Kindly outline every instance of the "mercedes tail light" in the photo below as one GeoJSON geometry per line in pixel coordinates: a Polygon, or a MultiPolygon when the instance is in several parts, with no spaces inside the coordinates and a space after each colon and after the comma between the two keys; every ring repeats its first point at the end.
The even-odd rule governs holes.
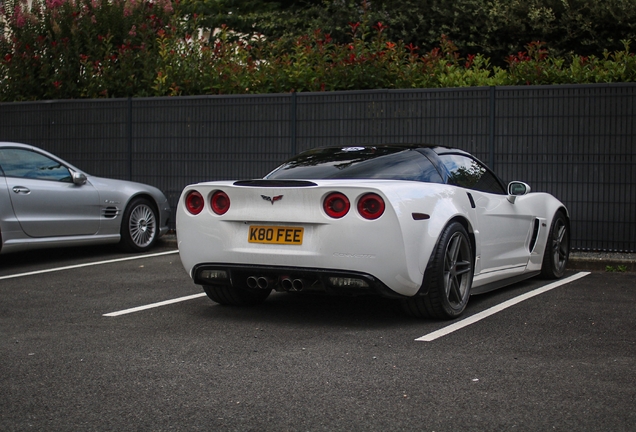
{"type": "Polygon", "coordinates": [[[230,207],[230,200],[228,196],[225,192],[221,191],[217,191],[212,194],[211,200],[211,206],[213,211],[218,215],[222,215],[226,213],[230,207]]]}
{"type": "Polygon", "coordinates": [[[383,199],[378,195],[374,193],[368,193],[361,197],[358,202],[357,208],[360,215],[364,218],[370,220],[374,220],[380,217],[384,212],[385,208],[385,204],[383,199]]]}
{"type": "Polygon", "coordinates": [[[187,195],[185,199],[185,205],[188,212],[194,215],[198,215],[203,210],[204,206],[204,200],[202,196],[199,192],[195,191],[190,191],[187,195]]]}
{"type": "Polygon", "coordinates": [[[329,216],[336,219],[341,218],[347,214],[350,208],[350,203],[348,199],[343,193],[333,192],[324,199],[323,206],[325,213],[329,216]]]}

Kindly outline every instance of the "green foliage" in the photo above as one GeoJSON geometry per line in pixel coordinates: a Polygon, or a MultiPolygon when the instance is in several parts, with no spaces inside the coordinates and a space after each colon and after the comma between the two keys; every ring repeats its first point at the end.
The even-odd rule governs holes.
{"type": "Polygon", "coordinates": [[[344,44],[348,39],[348,23],[360,22],[369,27],[379,21],[387,26],[387,37],[391,40],[402,40],[407,45],[411,43],[427,51],[436,47],[441,34],[447,35],[464,55],[480,53],[497,61],[499,66],[503,66],[503,59],[509,54],[523,51],[526,44],[536,40],[544,41],[554,54],[562,56],[572,53],[601,56],[604,50],[614,51],[622,49],[621,40],[636,39],[636,0],[431,0],[327,0],[303,1],[283,0],[276,2],[257,0],[183,0],[179,7],[186,14],[196,13],[206,15],[202,24],[214,29],[224,24],[230,29],[245,35],[261,34],[269,38],[295,38],[319,28],[331,35],[334,40],[344,44]]]}
{"type": "Polygon", "coordinates": [[[627,272],[627,266],[625,265],[619,265],[615,267],[613,266],[607,265],[605,271],[608,272],[627,272]]]}
{"type": "Polygon", "coordinates": [[[239,34],[224,24],[208,38],[196,30],[204,26],[205,17],[191,15],[189,20],[173,10],[170,0],[47,0],[43,3],[36,1],[30,11],[23,3],[5,4],[6,33],[0,37],[0,101],[82,98],[215,94],[271,93],[389,88],[425,88],[543,84],[626,82],[636,82],[636,58],[625,40],[620,50],[606,50],[599,56],[553,55],[543,42],[533,42],[517,53],[503,58],[496,65],[484,54],[465,54],[448,36],[442,35],[431,50],[392,37],[388,26],[380,21],[365,20],[347,23],[339,39],[324,30],[313,30],[294,37],[290,35],[276,39],[239,34]]]}
{"type": "Polygon", "coordinates": [[[156,2],[147,0],[48,0],[44,2],[35,0],[30,10],[24,1],[5,2],[5,20],[9,29],[0,39],[0,77],[4,77],[0,85],[1,100],[26,100],[89,97],[117,97],[137,95],[149,95],[149,84],[154,78],[154,72],[158,66],[158,60],[155,55],[158,45],[157,32],[161,31],[172,34],[173,30],[169,23],[174,16],[170,0],[156,2]]]}
{"type": "Polygon", "coordinates": [[[285,0],[278,2],[255,0],[182,0],[177,7],[188,16],[197,16],[199,25],[212,29],[219,28],[223,26],[242,33],[253,33],[257,23],[262,23],[273,20],[276,14],[290,15],[286,11],[298,10],[293,1],[285,0]]]}

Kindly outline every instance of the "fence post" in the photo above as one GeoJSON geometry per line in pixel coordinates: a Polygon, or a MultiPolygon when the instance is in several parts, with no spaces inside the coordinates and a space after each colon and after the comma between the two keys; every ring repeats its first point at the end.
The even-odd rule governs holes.
{"type": "Polygon", "coordinates": [[[133,156],[132,144],[132,97],[128,97],[127,121],[127,133],[128,155],[128,180],[132,182],[132,154],[133,156]]]}
{"type": "Polygon", "coordinates": [[[291,93],[290,122],[290,129],[291,151],[291,157],[297,154],[296,129],[296,124],[297,118],[296,120],[297,100],[297,94],[295,91],[291,93]]]}
{"type": "Polygon", "coordinates": [[[489,92],[490,99],[489,102],[489,144],[489,165],[491,169],[495,170],[495,133],[496,99],[496,87],[491,85],[489,92]]]}

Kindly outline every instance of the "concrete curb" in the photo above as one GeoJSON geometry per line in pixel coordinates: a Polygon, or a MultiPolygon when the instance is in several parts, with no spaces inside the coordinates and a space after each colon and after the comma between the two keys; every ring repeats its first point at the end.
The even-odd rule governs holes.
{"type": "Polygon", "coordinates": [[[636,259],[613,258],[575,256],[569,259],[568,266],[569,269],[578,270],[613,272],[636,272],[636,259]]]}
{"type": "Polygon", "coordinates": [[[177,237],[176,239],[176,234],[172,233],[168,233],[163,236],[158,240],[157,244],[162,246],[163,247],[169,247],[178,248],[177,237]]]}

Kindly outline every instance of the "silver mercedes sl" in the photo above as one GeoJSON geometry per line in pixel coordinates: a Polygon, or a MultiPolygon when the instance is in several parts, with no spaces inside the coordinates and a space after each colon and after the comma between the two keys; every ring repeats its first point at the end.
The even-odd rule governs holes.
{"type": "Polygon", "coordinates": [[[157,188],[139,183],[91,176],[52,154],[33,146],[0,141],[0,254],[38,248],[117,243],[125,250],[133,252],[144,252],[151,248],[159,237],[169,230],[170,207],[164,194],[157,188]]]}

